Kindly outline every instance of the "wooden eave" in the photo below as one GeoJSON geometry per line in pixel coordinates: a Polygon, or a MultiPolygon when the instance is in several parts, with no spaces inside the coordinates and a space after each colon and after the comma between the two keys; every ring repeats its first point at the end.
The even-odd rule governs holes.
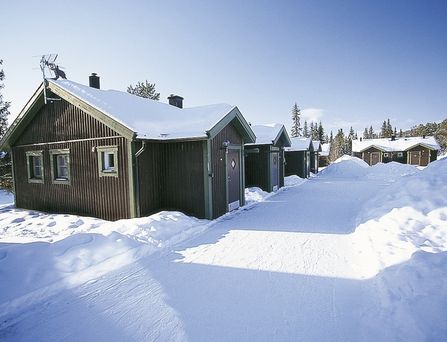
{"type": "MultiPolygon", "coordinates": [[[[367,149],[374,148],[382,152],[395,152],[393,151],[388,151],[375,145],[370,145],[356,153],[361,153],[367,150],[367,149]]],[[[353,152],[355,152],[354,150],[353,152]]],[[[397,150],[396,152],[398,152],[397,150]]]]}
{"type": "Polygon", "coordinates": [[[291,141],[286,129],[284,128],[286,127],[282,126],[277,136],[273,142],[273,146],[277,146],[280,140],[283,140],[284,142],[283,147],[290,147],[291,145],[291,141]]]}
{"type": "Polygon", "coordinates": [[[224,116],[221,120],[210,129],[207,133],[210,139],[214,138],[218,133],[230,123],[232,122],[236,128],[243,137],[244,143],[255,143],[256,137],[253,131],[250,126],[242,115],[237,107],[234,107],[231,111],[224,116]]]}
{"type": "Polygon", "coordinates": [[[435,151],[439,150],[436,148],[434,148],[430,146],[423,143],[418,143],[414,145],[413,145],[405,150],[403,151],[409,151],[417,146],[421,146],[428,149],[435,151]]]}
{"type": "Polygon", "coordinates": [[[27,126],[37,113],[44,104],[43,83],[41,83],[35,92],[29,100],[16,118],[10,126],[3,137],[0,141],[0,150],[9,151],[14,143],[27,126]]]}

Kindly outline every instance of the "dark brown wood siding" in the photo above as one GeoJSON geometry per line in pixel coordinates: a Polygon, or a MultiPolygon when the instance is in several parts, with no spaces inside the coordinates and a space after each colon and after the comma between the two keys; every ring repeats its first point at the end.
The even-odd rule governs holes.
{"type": "Polygon", "coordinates": [[[431,159],[431,153],[433,153],[433,151],[431,151],[427,148],[423,146],[419,145],[415,146],[408,151],[408,154],[410,154],[409,159],[409,163],[414,165],[427,166],[429,163],[431,159]]]}
{"type": "Polygon", "coordinates": [[[306,155],[307,151],[285,151],[285,162],[286,160],[285,170],[286,176],[297,175],[302,178],[307,178],[306,155]]]}
{"type": "Polygon", "coordinates": [[[373,153],[378,153],[381,154],[382,152],[382,151],[377,149],[377,148],[372,147],[370,148],[369,148],[364,151],[363,152],[363,160],[370,165],[372,165],[376,159],[373,160],[374,157],[375,159],[376,154],[374,154],[374,156],[370,155],[373,153]]]}
{"type": "Polygon", "coordinates": [[[128,177],[127,140],[121,137],[90,141],[82,141],[31,146],[30,145],[13,147],[13,156],[16,193],[16,207],[52,212],[77,214],[97,217],[109,220],[115,220],[130,217],[128,177]],[[53,184],[51,176],[50,158],[49,149],[69,149],[70,159],[70,184],[53,184]],[[101,146],[118,146],[118,177],[99,177],[98,164],[98,155],[95,148],[101,146]],[[43,151],[44,183],[28,183],[26,151],[43,151]]]}
{"type": "Polygon", "coordinates": [[[245,165],[245,182],[246,187],[259,187],[265,191],[272,191],[269,188],[269,181],[268,164],[270,161],[269,149],[269,145],[256,145],[254,146],[245,147],[246,152],[245,165]],[[250,149],[251,150],[257,149],[255,148],[259,149],[259,153],[250,153],[250,149]]]}
{"type": "MultiPolygon", "coordinates": [[[[63,99],[46,105],[42,107],[18,139],[14,144],[15,146],[28,144],[50,142],[54,142],[71,140],[115,136],[119,136],[115,131],[94,118],[90,115],[79,109],[63,99]]],[[[55,97],[57,96],[50,93],[48,96],[55,97]]]]}
{"type": "MultiPolygon", "coordinates": [[[[64,100],[49,103],[41,108],[15,142],[12,148],[13,152],[14,170],[16,193],[16,203],[18,207],[45,211],[77,214],[97,217],[109,220],[113,220],[130,217],[130,206],[128,176],[128,161],[127,140],[119,135],[113,130],[83,111],[64,100]],[[49,149],[68,149],[70,153],[70,167],[71,181],[70,185],[62,184],[53,184],[51,176],[49,149]],[[118,146],[118,177],[99,177],[98,154],[95,149],[99,146],[118,146]],[[44,176],[44,184],[28,182],[26,152],[34,150],[43,151],[44,176]],[[87,139],[79,141],[72,140],[87,139]]],[[[50,93],[49,97],[57,97],[50,93]]]]}
{"type": "MultiPolygon", "coordinates": [[[[138,174],[139,194],[140,216],[146,216],[158,211],[162,207],[161,202],[161,193],[163,189],[164,180],[162,171],[161,162],[160,163],[162,150],[161,144],[157,143],[147,143],[144,151],[138,158],[138,174]]],[[[141,142],[137,146],[136,150],[141,149],[141,142]]]]}
{"type": "Polygon", "coordinates": [[[141,215],[144,216],[163,209],[168,210],[177,210],[201,218],[205,218],[203,147],[203,141],[193,141],[189,142],[168,142],[164,143],[148,142],[144,151],[139,157],[138,163],[139,167],[140,203],[141,215]]]}
{"type": "Polygon", "coordinates": [[[279,178],[279,182],[280,182],[279,186],[281,187],[285,186],[284,185],[285,169],[284,150],[280,150],[279,155],[279,173],[280,171],[279,178]]]}
{"type": "Polygon", "coordinates": [[[226,185],[226,166],[225,162],[226,158],[225,151],[223,147],[223,142],[228,141],[233,145],[237,145],[242,146],[243,142],[241,136],[233,125],[229,124],[211,140],[211,159],[212,169],[211,171],[213,175],[212,182],[213,213],[213,218],[219,217],[227,212],[226,185]]]}

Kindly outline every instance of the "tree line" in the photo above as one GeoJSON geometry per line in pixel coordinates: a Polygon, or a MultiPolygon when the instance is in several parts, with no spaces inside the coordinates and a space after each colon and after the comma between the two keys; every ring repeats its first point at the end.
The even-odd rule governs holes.
{"type": "MultiPolygon", "coordinates": [[[[351,126],[347,134],[340,128],[334,136],[331,130],[329,136],[325,133],[321,120],[318,124],[311,121],[310,128],[306,120],[301,128],[301,112],[296,102],[292,108],[292,128],[291,133],[292,137],[310,137],[314,140],[318,140],[322,143],[330,143],[329,159],[331,162],[346,154],[352,155],[352,141],[360,138],[351,126]]],[[[441,147],[442,152],[447,150],[447,118],[439,123],[429,123],[416,125],[407,130],[398,129],[391,124],[390,118],[384,120],[379,131],[375,131],[372,126],[365,128],[361,137],[363,139],[392,138],[414,137],[427,136],[434,136],[441,147]]]]}

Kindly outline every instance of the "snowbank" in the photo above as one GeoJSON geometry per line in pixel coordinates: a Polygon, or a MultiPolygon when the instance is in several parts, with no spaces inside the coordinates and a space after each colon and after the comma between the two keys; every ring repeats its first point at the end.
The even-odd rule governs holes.
{"type": "Polygon", "coordinates": [[[9,205],[14,203],[14,195],[6,190],[0,189],[0,207],[5,205],[9,205]]]}
{"type": "Polygon", "coordinates": [[[258,187],[251,187],[245,189],[245,200],[246,204],[249,204],[262,201],[271,193],[264,191],[258,187]]]}
{"type": "Polygon", "coordinates": [[[284,178],[284,185],[288,187],[291,186],[297,186],[305,182],[307,180],[299,177],[300,176],[295,175],[291,175],[284,178]]]}
{"type": "Polygon", "coordinates": [[[319,177],[330,178],[358,178],[363,177],[366,175],[369,165],[365,162],[357,157],[353,157],[345,155],[335,161],[319,173],[319,177]]]}
{"type": "Polygon", "coordinates": [[[367,175],[368,178],[372,179],[379,178],[377,179],[383,178],[389,181],[394,181],[404,176],[412,175],[418,173],[420,170],[416,167],[412,165],[404,164],[396,162],[391,162],[387,163],[380,163],[376,164],[369,169],[367,175]]]}
{"type": "MultiPolygon", "coordinates": [[[[363,209],[357,219],[359,225],[355,233],[359,237],[370,243],[377,256],[378,270],[409,260],[414,253],[422,251],[432,253],[447,252],[447,159],[432,162],[424,171],[417,171],[413,174],[399,179],[379,192],[363,205],[363,209]]],[[[389,165],[390,173],[393,173],[393,166],[389,165]]],[[[386,169],[388,165],[382,167],[386,169]]]]}
{"type": "Polygon", "coordinates": [[[111,222],[93,218],[59,214],[49,214],[33,211],[5,207],[0,210],[0,274],[7,274],[0,284],[0,303],[6,302],[37,290],[49,287],[55,289],[75,285],[97,277],[135,261],[200,233],[208,227],[209,221],[187,216],[179,212],[161,212],[148,217],[111,222]]]}

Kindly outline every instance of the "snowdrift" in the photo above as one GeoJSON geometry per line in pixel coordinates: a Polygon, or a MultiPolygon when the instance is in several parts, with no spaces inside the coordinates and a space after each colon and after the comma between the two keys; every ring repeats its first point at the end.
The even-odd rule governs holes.
{"type": "Polygon", "coordinates": [[[323,170],[318,174],[319,177],[328,178],[360,178],[365,176],[369,167],[367,163],[360,159],[355,157],[344,155],[331,164],[323,170]]]}

